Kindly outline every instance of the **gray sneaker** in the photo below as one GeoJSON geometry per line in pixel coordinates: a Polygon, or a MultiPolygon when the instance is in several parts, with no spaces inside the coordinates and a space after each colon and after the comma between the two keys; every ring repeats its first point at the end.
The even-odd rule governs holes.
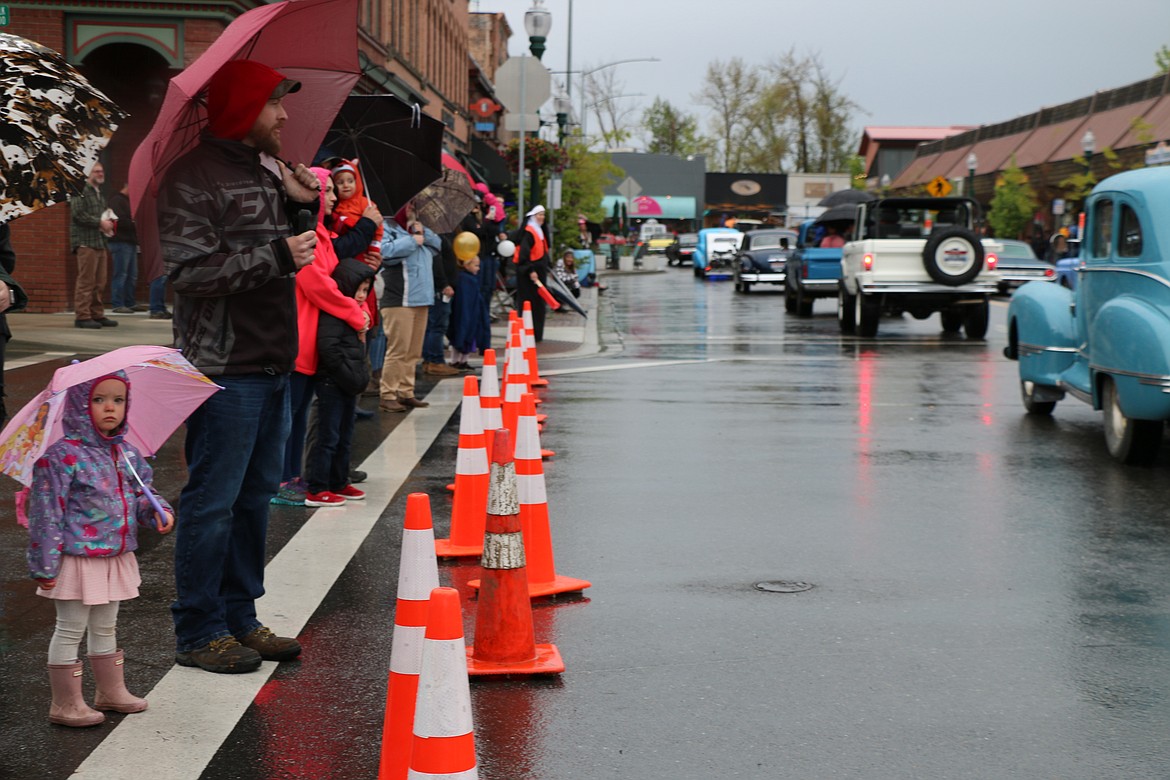
{"type": "Polygon", "coordinates": [[[261,653],[244,646],[231,635],[213,640],[206,646],[189,651],[176,653],[175,660],[177,664],[188,667],[198,667],[213,673],[244,673],[253,671],[259,668],[262,662],[261,653]]]}

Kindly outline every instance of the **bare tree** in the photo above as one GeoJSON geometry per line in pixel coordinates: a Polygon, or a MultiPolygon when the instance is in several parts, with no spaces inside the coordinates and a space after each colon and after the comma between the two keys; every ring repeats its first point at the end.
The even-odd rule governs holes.
{"type": "MultiPolygon", "coordinates": [[[[624,84],[616,76],[614,70],[605,70],[584,78],[585,111],[592,114],[598,124],[598,132],[607,148],[619,147],[633,137],[633,128],[636,123],[633,119],[634,109],[632,105],[622,100],[629,95],[624,94],[624,84]]],[[[585,143],[590,144],[587,137],[585,143]]]]}
{"type": "Polygon", "coordinates": [[[747,65],[741,58],[733,58],[726,62],[716,61],[709,64],[702,88],[694,98],[696,102],[711,109],[713,113],[711,123],[715,144],[715,155],[724,171],[738,171],[744,161],[745,143],[751,135],[752,125],[750,110],[761,82],[757,68],[747,65]]]}
{"type": "Polygon", "coordinates": [[[849,158],[853,156],[856,143],[854,131],[849,127],[849,120],[853,114],[861,110],[859,106],[840,91],[840,81],[832,81],[816,54],[808,59],[812,73],[813,115],[815,136],[819,157],[816,170],[846,170],[849,158]]]}

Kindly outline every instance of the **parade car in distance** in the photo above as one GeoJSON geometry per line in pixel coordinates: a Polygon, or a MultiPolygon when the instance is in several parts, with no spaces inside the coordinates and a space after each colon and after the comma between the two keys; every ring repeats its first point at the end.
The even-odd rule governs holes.
{"type": "Polygon", "coordinates": [[[842,276],[838,293],[838,319],[841,331],[870,339],[876,335],[881,315],[907,313],[921,321],[938,312],[944,333],[964,331],[969,339],[984,339],[989,325],[990,297],[997,289],[1000,279],[997,268],[1000,245],[996,239],[979,238],[976,228],[980,213],[978,202],[970,198],[914,198],[896,197],[858,204],[854,233],[842,250],[842,276]]]}
{"type": "MultiPolygon", "coordinates": [[[[1123,172],[1097,183],[1087,201],[1085,235],[1080,250],[1080,267],[1075,291],[1058,284],[1027,284],[1015,292],[1008,309],[1008,343],[1004,355],[1018,361],[1020,391],[1026,412],[1035,415],[1051,415],[1057,403],[1069,394],[1103,412],[1105,441],[1111,456],[1125,463],[1148,464],[1156,458],[1162,443],[1165,420],[1170,420],[1170,168],[1158,167],[1123,172]]],[[[1045,432],[1056,436],[1061,428],[1047,428],[1045,432]]]]}
{"type": "Polygon", "coordinates": [[[797,235],[794,231],[787,229],[756,229],[744,235],[732,265],[734,288],[737,292],[749,293],[753,284],[767,284],[784,286],[786,277],[786,263],[795,247],[797,235]]]}
{"type": "Polygon", "coordinates": [[[785,294],[785,311],[803,317],[812,316],[814,300],[821,297],[837,297],[842,271],[841,265],[842,247],[817,247],[818,225],[813,219],[801,223],[796,249],[788,261],[785,294]]]}
{"type": "Polygon", "coordinates": [[[698,233],[684,233],[677,236],[670,246],[666,250],[667,261],[668,265],[688,266],[693,264],[693,256],[698,240],[698,233]]]}
{"type": "Polygon", "coordinates": [[[1001,293],[1006,293],[1029,281],[1042,281],[1055,282],[1057,278],[1056,267],[1036,257],[1034,250],[1028,242],[1006,239],[997,239],[1002,246],[997,267],[1001,277],[997,290],[1001,293]]]}
{"type": "Polygon", "coordinates": [[[730,278],[732,271],[732,264],[744,235],[739,231],[732,228],[717,227],[700,229],[698,241],[693,256],[694,275],[699,278],[730,278]]]}

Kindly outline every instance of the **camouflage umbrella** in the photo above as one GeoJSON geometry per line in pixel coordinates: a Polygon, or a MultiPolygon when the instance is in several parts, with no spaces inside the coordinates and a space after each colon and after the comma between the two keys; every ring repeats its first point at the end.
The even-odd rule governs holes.
{"type": "Polygon", "coordinates": [[[0,224],[62,201],[82,191],[89,173],[125,114],[108,98],[90,84],[54,50],[19,36],[0,33],[0,224]]]}

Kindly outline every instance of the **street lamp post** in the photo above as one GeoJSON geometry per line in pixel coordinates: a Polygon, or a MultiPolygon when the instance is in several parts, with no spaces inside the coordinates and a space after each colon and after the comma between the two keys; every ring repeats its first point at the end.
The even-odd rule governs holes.
{"type": "MultiPolygon", "coordinates": [[[[525,14],[524,23],[530,42],[530,50],[539,60],[545,49],[544,44],[552,25],[551,13],[543,7],[543,0],[533,0],[534,4],[525,14]]],[[[522,225],[525,212],[524,189],[526,147],[525,139],[526,133],[522,123],[519,131],[518,168],[518,189],[517,193],[518,221],[522,225]]],[[[522,68],[520,87],[521,96],[520,107],[521,122],[525,122],[526,110],[524,95],[525,87],[522,68]]],[[[538,196],[534,191],[532,195],[534,199],[538,196]]]]}
{"type": "Polygon", "coordinates": [[[534,5],[525,14],[524,21],[525,29],[529,37],[530,44],[529,49],[536,58],[540,60],[545,50],[545,43],[552,26],[552,17],[550,12],[543,7],[543,0],[534,0],[534,5]]]}
{"type": "Polygon", "coordinates": [[[975,199],[975,176],[978,165],[978,159],[975,153],[971,152],[967,157],[966,161],[968,172],[968,196],[975,199]]]}
{"type": "Polygon", "coordinates": [[[572,105],[571,100],[565,93],[557,97],[554,102],[556,115],[556,121],[558,128],[558,143],[563,146],[567,131],[569,116],[572,110],[572,105]]]}
{"type": "Polygon", "coordinates": [[[1092,173],[1091,162],[1092,156],[1095,151],[1095,136],[1091,129],[1087,129],[1081,139],[1081,144],[1084,155],[1086,171],[1087,176],[1091,177],[1092,173]]]}

